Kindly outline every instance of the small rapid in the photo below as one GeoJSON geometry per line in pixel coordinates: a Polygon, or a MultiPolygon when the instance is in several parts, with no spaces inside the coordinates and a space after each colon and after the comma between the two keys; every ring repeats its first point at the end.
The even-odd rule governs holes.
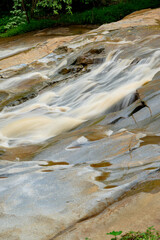
{"type": "MultiPolygon", "coordinates": [[[[150,81],[156,73],[160,70],[159,66],[160,50],[150,50],[145,48],[136,53],[136,58],[130,55],[126,58],[122,58],[126,50],[118,46],[118,49],[108,52],[102,63],[92,67],[89,71],[81,76],[71,76],[66,80],[64,74],[64,80],[61,75],[59,81],[53,88],[45,89],[34,98],[14,107],[4,107],[0,114],[0,124],[1,146],[5,146],[9,147],[16,146],[20,144],[34,144],[42,142],[59,134],[72,129],[87,121],[92,120],[109,112],[117,111],[128,106],[133,102],[136,90],[144,84],[150,81]],[[147,54],[146,58],[139,60],[138,63],[134,64],[135,59],[139,57],[142,53],[147,54]]],[[[45,68],[40,73],[36,72],[30,72],[30,66],[27,73],[17,75],[8,79],[5,79],[0,83],[1,91],[14,92],[22,90],[27,91],[26,88],[35,88],[35,85],[42,85],[56,78],[60,68],[68,66],[66,60],[61,60],[57,67],[54,67],[55,77],[52,71],[52,78],[50,75],[50,66],[47,71],[45,68]]],[[[77,53],[73,51],[67,58],[69,59],[73,54],[76,59],[77,53]]]]}

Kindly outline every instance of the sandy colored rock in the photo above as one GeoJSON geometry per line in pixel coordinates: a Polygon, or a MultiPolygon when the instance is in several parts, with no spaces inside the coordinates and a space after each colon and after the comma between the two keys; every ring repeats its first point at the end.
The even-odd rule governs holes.
{"type": "Polygon", "coordinates": [[[102,25],[99,29],[111,30],[122,28],[132,27],[139,26],[152,26],[154,25],[159,26],[160,24],[160,8],[156,9],[147,9],[139,11],[137,11],[127,16],[121,20],[117,22],[102,25]]]}
{"type": "Polygon", "coordinates": [[[36,46],[25,52],[21,52],[17,54],[1,60],[0,63],[0,68],[3,69],[10,67],[14,65],[22,64],[28,64],[45,56],[51,53],[54,49],[63,44],[70,41],[75,37],[73,36],[70,36],[66,37],[57,37],[49,39],[43,43],[41,43],[36,46]]]}
{"type": "Polygon", "coordinates": [[[60,46],[63,46],[64,43],[69,42],[74,38],[80,34],[88,32],[88,31],[97,27],[96,25],[86,25],[78,26],[74,25],[76,26],[63,27],[43,29],[44,30],[35,31],[7,38],[0,38],[0,70],[11,67],[12,66],[20,64],[28,64],[45,56],[49,54],[55,49],[60,46]],[[4,57],[3,56],[2,57],[4,49],[8,51],[8,56],[4,57]],[[1,53],[2,50],[2,55],[1,53]]]}
{"type": "Polygon", "coordinates": [[[51,238],[48,240],[80,240],[84,240],[87,236],[89,239],[96,240],[111,239],[111,237],[106,235],[107,232],[123,230],[123,233],[130,231],[144,231],[150,226],[154,226],[158,230],[160,230],[160,214],[159,216],[160,208],[160,192],[155,193],[140,193],[134,196],[126,198],[121,201],[114,204],[96,217],[83,221],[85,222],[78,223],[66,232],[55,238],[51,238]]]}

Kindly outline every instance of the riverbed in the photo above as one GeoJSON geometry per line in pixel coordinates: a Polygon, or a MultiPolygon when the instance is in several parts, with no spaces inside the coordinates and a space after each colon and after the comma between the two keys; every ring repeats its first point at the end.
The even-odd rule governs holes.
{"type": "Polygon", "coordinates": [[[160,183],[159,173],[160,165],[160,111],[159,107],[160,93],[160,32],[159,23],[160,9],[141,11],[115,23],[103,25],[98,28],[88,26],[67,28],[49,29],[31,33],[5,40],[0,40],[0,132],[0,207],[1,211],[0,226],[0,239],[18,240],[84,239],[89,236],[92,240],[105,236],[105,232],[112,230],[128,230],[127,218],[130,217],[134,231],[137,226],[155,225],[159,229],[159,218],[158,214],[160,206],[158,202],[160,183]],[[149,216],[148,207],[152,208],[149,220],[144,220],[144,215],[149,216]],[[121,224],[114,229],[116,222],[118,218],[122,218],[121,224]],[[143,210],[142,215],[138,215],[141,205],[143,210]],[[100,228],[95,230],[98,223],[100,228]]]}

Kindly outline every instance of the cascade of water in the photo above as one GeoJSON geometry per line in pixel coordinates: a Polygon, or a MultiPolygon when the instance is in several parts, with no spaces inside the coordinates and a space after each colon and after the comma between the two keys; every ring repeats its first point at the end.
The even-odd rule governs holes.
{"type": "MultiPolygon", "coordinates": [[[[103,62],[97,66],[92,68],[90,72],[69,80],[69,81],[61,83],[58,86],[39,94],[37,97],[15,107],[4,108],[0,115],[1,123],[0,121],[1,146],[6,145],[6,139],[8,139],[8,147],[19,144],[35,143],[44,141],[61,133],[64,131],[72,129],[84,122],[103,115],[107,112],[115,111],[128,106],[133,100],[136,89],[151,80],[155,74],[160,70],[159,66],[160,50],[147,49],[145,48],[138,52],[137,53],[137,59],[139,55],[147,53],[147,57],[135,64],[131,64],[134,60],[131,55],[124,59],[121,57],[124,53],[124,52],[119,45],[116,50],[110,51],[103,62]]],[[[7,90],[12,91],[16,88],[20,89],[31,83],[38,82],[45,82],[52,79],[48,78],[46,70],[45,71],[45,76],[42,70],[42,73],[30,72],[4,80],[0,84],[1,91],[7,90]]],[[[57,72],[63,66],[67,65],[67,60],[63,60],[55,69],[54,72],[57,72]]]]}

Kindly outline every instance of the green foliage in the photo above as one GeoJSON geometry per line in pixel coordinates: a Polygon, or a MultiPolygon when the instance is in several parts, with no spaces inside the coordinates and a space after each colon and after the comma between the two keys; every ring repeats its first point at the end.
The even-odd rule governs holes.
{"type": "Polygon", "coordinates": [[[117,236],[121,235],[122,233],[122,231],[113,231],[109,233],[106,234],[109,235],[113,235],[115,237],[110,240],[117,240],[117,236]]]}
{"type": "MultiPolygon", "coordinates": [[[[14,0],[16,4],[13,9],[11,17],[6,17],[0,20],[0,37],[6,37],[15,35],[31,31],[60,25],[87,24],[101,24],[113,22],[117,21],[121,19],[127,15],[135,11],[147,8],[154,8],[160,6],[159,0],[140,0],[142,1],[136,0],[122,0],[118,3],[107,7],[95,8],[90,9],[90,10],[79,13],[67,14],[59,15],[55,20],[51,19],[31,19],[29,24],[27,22],[21,4],[23,0],[14,0]]],[[[45,7],[42,9],[46,8],[43,1],[48,1],[52,6],[52,11],[61,11],[64,4],[65,8],[71,6],[71,0],[34,0],[35,2],[38,1],[38,6],[40,3],[45,7]],[[54,1],[54,6],[53,4],[54,1]]],[[[26,5],[27,9],[32,9],[30,5],[26,5]]],[[[87,4],[87,1],[93,1],[91,0],[76,0],[79,1],[85,1],[87,4]]],[[[70,8],[68,10],[70,13],[70,8]]],[[[30,0],[25,0],[28,1],[30,0]]],[[[30,3],[31,5],[31,0],[30,3]]]]}
{"type": "Polygon", "coordinates": [[[9,16],[6,16],[0,19],[0,33],[4,33],[6,31],[6,27],[5,27],[9,21],[10,17],[9,19],[9,16]]]}
{"type": "Polygon", "coordinates": [[[14,0],[14,2],[13,9],[10,11],[11,17],[10,17],[8,22],[5,27],[6,31],[8,29],[11,29],[20,25],[22,25],[26,23],[26,17],[25,13],[22,9],[22,1],[20,0],[14,0]]]}
{"type": "Polygon", "coordinates": [[[53,13],[53,14],[57,14],[62,10],[62,6],[65,5],[65,9],[67,13],[71,14],[72,13],[72,9],[71,4],[72,4],[72,0],[41,0],[37,1],[37,3],[35,7],[34,12],[37,13],[42,9],[52,9],[53,13]]]}
{"type": "MultiPolygon", "coordinates": [[[[145,232],[137,232],[131,231],[123,235],[121,235],[122,233],[122,231],[113,231],[109,233],[105,233],[108,235],[111,235],[115,237],[110,240],[160,240],[160,233],[158,231],[157,232],[153,226],[148,228],[147,229],[145,232]]],[[[92,239],[86,238],[84,239],[86,240],[90,240],[92,239]]]]}
{"type": "Polygon", "coordinates": [[[18,26],[14,28],[10,29],[5,32],[4,31],[1,35],[0,33],[0,37],[7,37],[14,36],[19,34],[23,34],[23,33],[32,31],[37,30],[43,29],[48,27],[52,27],[56,25],[56,21],[48,19],[42,19],[40,20],[31,20],[30,23],[25,22],[27,23],[18,26]]]}
{"type": "Polygon", "coordinates": [[[124,2],[124,1],[118,4],[109,6],[109,7],[98,8],[94,8],[91,10],[86,11],[81,13],[75,13],[70,16],[68,15],[63,15],[59,20],[60,23],[73,24],[101,24],[108,23],[120,20],[121,19],[127,15],[135,11],[151,7],[158,7],[160,4],[159,0],[154,0],[154,2],[151,0],[140,0],[142,1],[136,0],[129,0],[131,1],[124,2]]]}
{"type": "Polygon", "coordinates": [[[158,231],[157,232],[153,226],[151,227],[149,227],[146,231],[141,233],[142,232],[135,232],[131,231],[128,233],[124,235],[119,239],[122,240],[159,240],[160,238],[160,233],[158,231]]]}

